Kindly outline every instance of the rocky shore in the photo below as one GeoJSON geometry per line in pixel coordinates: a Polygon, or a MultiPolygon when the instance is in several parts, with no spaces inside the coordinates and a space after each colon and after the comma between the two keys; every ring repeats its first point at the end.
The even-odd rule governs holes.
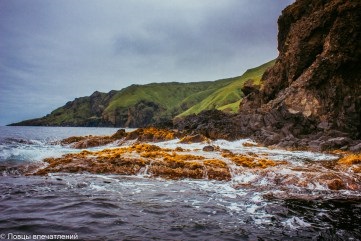
{"type": "Polygon", "coordinates": [[[246,173],[264,178],[276,185],[292,185],[303,187],[312,183],[325,186],[333,190],[339,189],[360,190],[361,138],[361,50],[361,2],[341,0],[324,1],[318,0],[298,0],[283,11],[278,21],[279,26],[278,45],[279,55],[274,65],[265,72],[258,86],[252,78],[246,81],[242,89],[245,96],[241,101],[238,114],[230,114],[217,110],[209,110],[179,118],[174,119],[173,123],[161,123],[169,129],[143,128],[128,133],[121,129],[113,135],[100,137],[92,136],[67,138],[58,144],[80,149],[111,144],[116,148],[93,151],[86,150],[79,153],[68,154],[58,158],[49,158],[45,160],[48,164],[35,173],[41,175],[53,172],[81,172],[138,175],[176,179],[183,178],[230,180],[238,173],[246,173]],[[279,158],[270,158],[267,154],[251,149],[256,144],[278,149],[314,151],[333,154],[334,158],[318,161],[312,159],[293,157],[296,152],[288,152],[284,160],[279,158]],[[242,138],[250,138],[258,143],[249,142],[235,148],[249,151],[239,154],[213,144],[219,139],[234,141],[242,138]],[[187,148],[184,144],[201,143],[202,148],[187,148]],[[161,145],[172,140],[174,145],[171,149],[161,145]]]}
{"type": "Polygon", "coordinates": [[[183,120],[174,122],[177,128],[199,132],[209,137],[236,139],[240,137],[250,137],[267,146],[275,145],[279,147],[305,148],[320,151],[336,149],[355,151],[361,151],[361,48],[359,39],[361,38],[361,1],[334,0],[330,1],[298,0],[284,10],[278,21],[279,28],[278,41],[279,55],[274,66],[268,69],[264,74],[261,81],[261,85],[255,85],[252,79],[248,80],[243,87],[242,91],[245,95],[240,104],[240,112],[236,115],[228,115],[215,110],[187,117],[183,120]]]}
{"type": "Polygon", "coordinates": [[[340,0],[324,1],[298,0],[283,11],[278,21],[279,28],[278,41],[279,56],[274,66],[263,75],[262,85],[258,90],[255,86],[240,104],[240,113],[237,119],[241,134],[253,136],[267,145],[273,145],[297,147],[306,147],[321,150],[338,148],[361,151],[361,48],[359,39],[361,38],[361,2],[340,0]]]}
{"type": "MultiPolygon", "coordinates": [[[[329,153],[337,159],[324,156],[322,160],[314,161],[292,157],[292,151],[285,151],[284,159],[277,158],[271,155],[271,149],[264,148],[251,141],[245,141],[236,149],[243,149],[244,152],[233,151],[217,145],[217,141],[200,134],[194,135],[189,135],[185,132],[164,129],[150,128],[145,128],[126,133],[122,128],[112,136],[97,136],[71,137],[54,144],[60,144],[74,148],[74,153],[66,154],[57,158],[46,158],[42,167],[31,174],[38,175],[45,175],[56,172],[132,175],[148,177],[160,177],[166,179],[202,179],[224,181],[230,181],[239,175],[254,175],[259,180],[265,179],[272,184],[284,186],[291,185],[302,187],[306,187],[312,184],[322,185],[331,190],[361,190],[361,154],[339,151],[335,150],[329,153]],[[99,146],[103,149],[90,151],[84,149],[99,146]],[[294,163],[297,158],[299,163],[294,163]],[[75,149],[83,149],[79,152],[75,149]]],[[[249,186],[253,183],[246,182],[238,185],[249,186]]]]}
{"type": "MultiPolygon", "coordinates": [[[[107,93],[94,92],[90,97],[79,98],[54,111],[46,117],[15,124],[24,125],[77,126],[109,126],[144,127],[152,125],[157,127],[177,129],[190,135],[202,135],[208,138],[234,140],[241,138],[252,138],[263,145],[320,151],[338,149],[356,152],[361,151],[361,48],[359,39],[361,39],[361,1],[333,0],[329,1],[315,0],[298,0],[284,10],[278,21],[279,30],[278,37],[279,55],[276,60],[249,71],[243,77],[202,83],[193,83],[191,88],[186,84],[175,83],[151,84],[144,86],[129,86],[125,92],[140,101],[136,106],[128,106],[118,110],[113,110],[103,114],[104,109],[118,94],[114,91],[107,93]],[[232,104],[240,102],[238,114],[232,114],[220,111],[216,103],[208,104],[204,107],[188,113],[187,109],[199,101],[188,99],[189,95],[196,96],[209,88],[216,92],[230,83],[237,83],[238,99],[232,99],[232,104]],[[167,110],[152,102],[145,101],[142,88],[147,88],[149,95],[166,100],[172,92],[182,95],[172,100],[172,108],[167,110]],[[260,81],[259,77],[260,73],[264,73],[260,81]],[[180,110],[188,114],[180,115],[180,110]],[[69,121],[61,122],[58,118],[69,121]],[[215,109],[209,110],[213,105],[215,109]]],[[[112,138],[93,140],[94,144],[101,142],[111,142],[112,138]]],[[[125,98],[117,104],[129,100],[125,98]]]]}

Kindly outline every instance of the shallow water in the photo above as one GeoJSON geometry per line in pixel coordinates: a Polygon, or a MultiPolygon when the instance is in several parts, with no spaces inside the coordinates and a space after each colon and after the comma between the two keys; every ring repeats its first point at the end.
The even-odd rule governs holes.
{"type": "Polygon", "coordinates": [[[1,211],[0,224],[0,232],[19,234],[77,234],[80,239],[91,240],[254,240],[270,239],[285,240],[319,240],[323,238],[327,240],[343,240],[361,237],[359,226],[361,219],[360,199],[311,200],[270,198],[259,191],[234,189],[226,183],[211,181],[194,181],[190,180],[172,181],[119,176],[103,176],[80,174],[59,174],[48,177],[6,177],[1,179],[0,207],[1,211]]]}
{"type": "MultiPolygon", "coordinates": [[[[0,178],[0,234],[44,234],[48,235],[63,234],[68,235],[77,234],[80,240],[361,240],[361,233],[359,226],[361,219],[361,194],[359,190],[331,190],[326,187],[316,183],[306,186],[294,186],[278,181],[280,175],[296,176],[303,179],[304,172],[293,170],[295,166],[305,168],[311,165],[334,160],[336,156],[309,152],[291,152],[254,147],[242,147],[242,142],[251,140],[241,140],[236,142],[216,141],[214,144],[238,153],[255,152],[276,160],[289,160],[292,168],[275,169],[266,174],[242,169],[234,169],[232,180],[227,182],[204,180],[167,180],[143,177],[145,175],[133,176],[83,174],[52,174],[46,177],[34,176],[23,176],[21,167],[39,163],[45,157],[54,156],[77,151],[70,148],[50,144],[50,142],[72,135],[105,134],[113,134],[116,129],[58,128],[47,128],[15,127],[1,127],[0,164],[3,174],[0,178]]],[[[218,155],[200,151],[204,144],[185,145],[190,151],[207,155],[218,155]]],[[[156,144],[163,147],[181,146],[175,141],[156,144]]]]}

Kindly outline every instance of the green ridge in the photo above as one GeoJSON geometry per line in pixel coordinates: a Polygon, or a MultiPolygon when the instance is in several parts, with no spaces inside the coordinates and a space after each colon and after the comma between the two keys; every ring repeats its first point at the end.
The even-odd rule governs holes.
{"type": "Polygon", "coordinates": [[[170,120],[175,117],[183,117],[192,114],[196,114],[204,110],[215,109],[234,113],[238,111],[239,104],[244,95],[241,90],[245,82],[249,79],[253,79],[258,85],[265,70],[274,64],[274,60],[257,67],[248,70],[241,76],[213,81],[182,83],[173,82],[163,83],[154,83],[143,85],[132,85],[119,91],[111,91],[108,93],[95,92],[90,96],[78,98],[55,110],[45,117],[25,121],[11,125],[33,125],[66,126],[120,126],[124,125],[136,127],[164,120],[170,120]]]}
{"type": "Polygon", "coordinates": [[[196,104],[187,110],[179,114],[177,117],[181,117],[186,116],[192,114],[197,114],[203,110],[212,109],[226,110],[229,112],[237,112],[240,101],[243,97],[243,94],[241,90],[245,82],[249,79],[253,79],[255,84],[260,84],[261,77],[266,69],[272,66],[276,62],[273,60],[260,66],[252,69],[247,70],[243,75],[238,77],[232,78],[229,84],[223,87],[216,90],[201,101],[196,104]]]}

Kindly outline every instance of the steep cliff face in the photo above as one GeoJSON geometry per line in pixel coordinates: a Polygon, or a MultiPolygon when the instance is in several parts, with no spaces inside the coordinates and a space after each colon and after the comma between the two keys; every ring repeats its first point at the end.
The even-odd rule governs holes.
{"type": "Polygon", "coordinates": [[[346,138],[361,139],[361,16],[361,1],[355,0],[298,0],[284,10],[278,21],[279,26],[278,45],[279,55],[274,66],[264,73],[262,80],[262,85],[259,91],[255,87],[240,104],[240,116],[238,122],[242,135],[254,135],[268,144],[272,144],[282,142],[286,145],[294,143],[295,138],[303,139],[308,138],[302,145],[311,145],[307,142],[313,140],[314,145],[323,144],[327,138],[339,138],[339,147],[347,144],[346,138]]]}

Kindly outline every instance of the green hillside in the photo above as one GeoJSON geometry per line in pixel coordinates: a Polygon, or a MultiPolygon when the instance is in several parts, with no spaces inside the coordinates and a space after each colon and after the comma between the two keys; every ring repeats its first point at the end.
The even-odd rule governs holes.
{"type": "Polygon", "coordinates": [[[132,85],[119,91],[111,91],[108,93],[95,92],[90,96],[78,98],[55,110],[45,117],[24,121],[13,125],[71,126],[108,126],[139,127],[151,124],[169,121],[176,117],[181,117],[201,112],[202,110],[213,109],[217,109],[229,112],[237,112],[240,101],[243,97],[241,89],[247,79],[253,79],[257,85],[260,80],[262,75],[266,69],[274,64],[273,60],[256,68],[248,70],[241,76],[214,81],[183,83],[172,82],[166,83],[154,83],[143,85],[132,85]]]}
{"type": "Polygon", "coordinates": [[[168,83],[155,83],[144,85],[132,85],[118,92],[111,100],[108,106],[104,111],[104,114],[108,114],[118,109],[127,108],[136,104],[140,101],[144,101],[156,103],[164,109],[164,115],[170,115],[175,112],[184,111],[187,105],[183,101],[189,96],[204,92],[212,92],[229,84],[230,80],[226,79],[224,80],[203,82],[185,83],[178,83],[174,82],[168,83]]]}
{"type": "Polygon", "coordinates": [[[213,92],[208,95],[199,102],[190,108],[178,115],[178,117],[186,116],[192,114],[197,114],[203,110],[212,109],[217,109],[230,112],[237,112],[240,101],[243,97],[243,94],[241,90],[245,82],[249,79],[253,79],[255,84],[259,84],[262,76],[265,70],[273,65],[276,62],[273,60],[258,67],[248,70],[241,76],[230,79],[230,83],[225,86],[217,89],[213,92]]]}

